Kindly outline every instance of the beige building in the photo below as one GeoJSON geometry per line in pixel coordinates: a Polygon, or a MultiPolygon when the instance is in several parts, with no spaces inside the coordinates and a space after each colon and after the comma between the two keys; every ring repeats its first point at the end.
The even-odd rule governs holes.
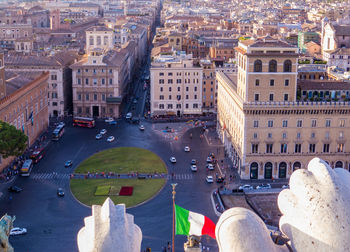
{"type": "Polygon", "coordinates": [[[151,89],[150,93],[151,99],[151,116],[171,115],[175,115],[179,116],[187,114],[202,114],[202,89],[203,71],[200,65],[194,65],[191,53],[188,55],[174,52],[173,55],[163,54],[160,55],[153,60],[150,70],[151,76],[151,89]]]}
{"type": "MultiPolygon", "coordinates": [[[[28,146],[32,145],[35,141],[48,127],[48,100],[47,96],[48,88],[48,82],[49,72],[26,72],[20,71],[18,72],[6,72],[6,96],[0,99],[0,120],[8,123],[23,131],[28,137],[28,146]]],[[[15,157],[10,157],[6,159],[2,159],[0,155],[0,171],[4,169],[15,157]]]]}
{"type": "Polygon", "coordinates": [[[6,92],[5,75],[4,58],[4,55],[2,54],[0,54],[0,99],[4,98],[6,96],[6,92]]]}
{"type": "Polygon", "coordinates": [[[203,69],[203,93],[202,108],[203,112],[211,113],[216,112],[217,98],[217,90],[215,70],[215,64],[209,60],[201,60],[200,62],[203,69]]]}
{"type": "Polygon", "coordinates": [[[325,102],[297,101],[296,97],[297,79],[297,48],[283,42],[267,37],[263,39],[241,41],[236,49],[238,70],[237,77],[232,73],[217,72],[218,88],[218,120],[217,131],[224,144],[226,151],[239,171],[241,179],[268,179],[289,178],[294,169],[306,168],[308,163],[313,157],[317,156],[325,160],[333,167],[342,167],[348,169],[350,164],[348,157],[350,150],[350,142],[346,140],[350,134],[350,108],[347,103],[325,102]]]}

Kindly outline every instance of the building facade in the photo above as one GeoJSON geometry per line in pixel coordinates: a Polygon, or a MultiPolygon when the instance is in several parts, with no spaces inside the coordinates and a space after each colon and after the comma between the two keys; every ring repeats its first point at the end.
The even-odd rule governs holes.
{"type": "MultiPolygon", "coordinates": [[[[32,145],[39,136],[47,129],[49,121],[48,120],[48,100],[47,96],[48,88],[48,81],[49,73],[47,72],[36,73],[28,72],[11,72],[8,77],[9,81],[7,83],[7,94],[5,98],[0,99],[0,120],[8,123],[14,126],[19,130],[22,130],[28,137],[28,146],[32,145]]],[[[0,171],[4,169],[15,157],[10,157],[6,159],[2,159],[0,155],[0,171]]]]}
{"type": "Polygon", "coordinates": [[[195,65],[193,62],[192,55],[189,55],[178,53],[171,55],[160,55],[153,60],[150,70],[151,76],[151,89],[150,93],[151,99],[151,116],[175,115],[179,116],[189,114],[202,114],[202,91],[203,71],[200,65],[195,65]]]}
{"type": "Polygon", "coordinates": [[[0,99],[4,98],[6,95],[6,91],[5,76],[5,72],[4,59],[4,55],[2,54],[0,54],[0,99]]]}
{"type": "Polygon", "coordinates": [[[220,137],[230,158],[238,169],[242,179],[278,179],[289,178],[294,170],[307,167],[308,162],[314,157],[318,156],[326,161],[333,167],[341,167],[349,169],[350,163],[346,157],[350,151],[350,142],[344,137],[350,134],[349,104],[333,102],[314,102],[297,100],[297,48],[283,42],[267,37],[263,39],[242,41],[236,49],[238,70],[237,79],[232,78],[233,74],[217,72],[218,88],[218,121],[217,130],[220,137]]]}

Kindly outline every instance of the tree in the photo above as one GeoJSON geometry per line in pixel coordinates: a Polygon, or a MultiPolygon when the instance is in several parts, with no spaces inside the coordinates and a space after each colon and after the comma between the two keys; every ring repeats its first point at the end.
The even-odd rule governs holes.
{"type": "Polygon", "coordinates": [[[16,129],[17,128],[5,122],[1,121],[0,122],[0,155],[1,155],[5,158],[6,158],[10,156],[18,156],[22,155],[25,150],[27,146],[28,137],[21,131],[16,129]]]}

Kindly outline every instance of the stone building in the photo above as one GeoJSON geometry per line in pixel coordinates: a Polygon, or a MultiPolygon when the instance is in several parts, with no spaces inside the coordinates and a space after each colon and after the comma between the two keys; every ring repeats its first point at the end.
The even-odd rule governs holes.
{"type": "Polygon", "coordinates": [[[217,93],[216,76],[215,72],[216,72],[215,64],[209,60],[201,60],[200,63],[203,69],[203,83],[202,87],[203,89],[203,93],[202,108],[203,112],[207,112],[211,113],[216,112],[217,98],[217,93]]]}
{"type": "Polygon", "coordinates": [[[341,167],[349,169],[348,155],[350,150],[350,144],[346,137],[350,132],[349,104],[341,102],[314,102],[297,100],[296,94],[297,84],[297,67],[298,49],[283,42],[266,37],[262,39],[241,41],[236,49],[238,70],[236,79],[234,74],[217,72],[218,88],[218,119],[217,130],[220,137],[230,158],[238,169],[242,179],[268,179],[289,178],[294,169],[305,168],[310,160],[316,155],[325,160],[333,167],[341,167]]]}
{"type": "Polygon", "coordinates": [[[189,114],[202,114],[202,91],[203,71],[199,64],[195,65],[191,55],[182,54],[178,52],[174,52],[173,55],[158,55],[151,64],[150,73],[151,71],[151,88],[150,95],[151,116],[166,115],[175,115],[179,116],[189,114]]]}
{"type": "Polygon", "coordinates": [[[5,76],[5,72],[4,59],[4,55],[2,54],[0,54],[0,99],[4,98],[6,95],[6,91],[5,76]]]}
{"type": "Polygon", "coordinates": [[[10,24],[0,23],[0,47],[7,50],[30,51],[32,50],[33,46],[33,30],[32,25],[28,24],[10,24]]]}
{"type": "MultiPolygon", "coordinates": [[[[0,100],[0,120],[15,126],[18,129],[23,131],[28,137],[28,146],[32,145],[39,136],[47,129],[49,121],[48,120],[48,100],[47,96],[49,72],[22,72],[24,71],[14,72],[6,72],[6,96],[0,100]]],[[[15,157],[10,157],[6,159],[2,159],[0,155],[0,171],[4,169],[15,157]]]]}

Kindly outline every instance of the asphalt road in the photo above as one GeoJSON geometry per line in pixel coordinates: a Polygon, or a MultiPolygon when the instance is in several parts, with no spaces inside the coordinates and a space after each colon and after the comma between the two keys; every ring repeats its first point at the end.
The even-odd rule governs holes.
{"type": "MultiPolygon", "coordinates": [[[[136,224],[140,226],[143,233],[142,248],[151,247],[153,251],[160,251],[171,239],[172,210],[171,205],[171,183],[177,183],[176,203],[184,208],[207,215],[216,223],[217,219],[210,201],[210,192],[216,188],[216,184],[206,184],[205,160],[208,153],[213,151],[206,141],[199,138],[199,129],[192,129],[188,131],[177,141],[167,139],[153,129],[151,124],[147,122],[142,122],[147,130],[141,132],[136,125],[129,124],[124,121],[119,121],[116,127],[103,122],[97,122],[97,127],[93,129],[75,128],[68,124],[62,138],[57,142],[50,143],[45,156],[34,168],[30,177],[20,177],[12,184],[25,188],[18,194],[12,193],[13,199],[9,201],[9,193],[5,190],[0,200],[1,208],[1,215],[6,213],[16,216],[15,226],[28,228],[28,234],[10,238],[11,243],[17,252],[27,251],[34,252],[48,251],[52,252],[77,251],[76,235],[83,224],[84,217],[91,215],[91,209],[82,205],[74,199],[70,192],[69,185],[69,175],[80,162],[98,151],[110,148],[124,146],[134,146],[148,149],[159,155],[166,162],[170,174],[175,173],[174,180],[170,179],[162,190],[156,197],[144,204],[127,210],[127,212],[134,215],[136,224]],[[197,173],[190,172],[190,162],[194,157],[199,161],[197,173]],[[106,128],[107,132],[103,139],[95,140],[96,133],[102,128],[106,128]],[[62,187],[65,191],[65,197],[61,198],[57,197],[56,192],[58,187],[62,187]],[[64,168],[64,162],[69,159],[73,160],[73,166],[69,168],[64,168]],[[116,141],[107,144],[106,138],[111,135],[116,136],[116,141]],[[169,160],[170,156],[174,156],[178,159],[176,164],[170,164],[169,160]],[[193,150],[189,153],[185,153],[183,149],[185,145],[189,145],[193,150]],[[193,139],[189,138],[189,132],[193,132],[193,139]],[[51,173],[57,172],[56,177],[51,173]]],[[[183,251],[184,236],[176,236],[176,251],[183,251]]],[[[215,241],[205,238],[202,242],[209,246],[212,251],[217,251],[215,241]]]]}

